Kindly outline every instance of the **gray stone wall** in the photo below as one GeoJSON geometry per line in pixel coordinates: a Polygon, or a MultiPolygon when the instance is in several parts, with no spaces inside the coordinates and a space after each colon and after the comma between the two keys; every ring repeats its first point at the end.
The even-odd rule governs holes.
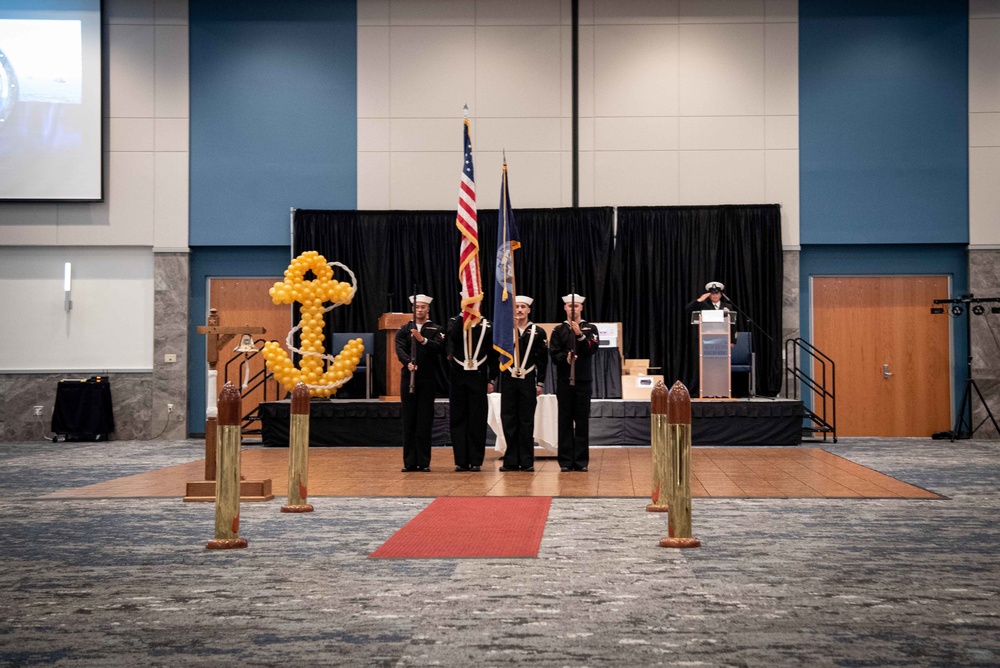
{"type": "MultiPolygon", "coordinates": [[[[781,340],[782,354],[784,354],[784,342],[791,338],[800,337],[800,275],[800,250],[783,250],[783,294],[782,317],[782,336],[781,340]]],[[[781,396],[784,396],[785,389],[783,372],[781,396]]],[[[784,359],[781,366],[784,370],[784,359]]]]}
{"type": "MultiPolygon", "coordinates": [[[[1000,423],[1000,314],[990,314],[988,304],[986,316],[970,315],[973,367],[972,374],[995,419],[1000,423]]],[[[969,278],[970,292],[977,297],[1000,297],[1000,249],[969,250],[969,278]]],[[[998,439],[1000,437],[988,419],[974,434],[977,439],[998,439]]],[[[973,426],[977,425],[987,417],[979,398],[973,394],[973,426]]],[[[955,363],[966,363],[963,359],[955,363]]]]}

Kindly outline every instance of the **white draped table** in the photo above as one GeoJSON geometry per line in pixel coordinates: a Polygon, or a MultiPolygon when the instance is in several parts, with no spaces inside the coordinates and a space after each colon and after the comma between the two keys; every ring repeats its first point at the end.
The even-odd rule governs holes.
{"type": "MultiPolygon", "coordinates": [[[[543,394],[537,398],[534,425],[534,437],[535,443],[551,453],[556,454],[558,445],[558,418],[557,399],[554,394],[543,394]]],[[[488,424],[496,435],[495,450],[501,454],[505,453],[506,443],[502,428],[501,413],[501,393],[495,392],[489,395],[489,401],[488,424]]]]}

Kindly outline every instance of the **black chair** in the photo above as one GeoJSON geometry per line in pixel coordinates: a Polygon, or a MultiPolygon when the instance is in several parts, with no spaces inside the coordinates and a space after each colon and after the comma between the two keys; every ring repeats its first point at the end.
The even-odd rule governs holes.
{"type": "Polygon", "coordinates": [[[364,351],[358,366],[354,371],[353,378],[340,388],[335,396],[337,398],[361,398],[370,399],[372,382],[372,358],[375,346],[375,333],[333,333],[330,342],[329,354],[335,355],[339,353],[349,341],[360,338],[364,346],[364,351]]]}
{"type": "Polygon", "coordinates": [[[746,374],[749,398],[755,397],[755,354],[753,350],[752,332],[740,331],[736,333],[736,340],[731,352],[731,372],[734,378],[739,374],[746,374]]]}

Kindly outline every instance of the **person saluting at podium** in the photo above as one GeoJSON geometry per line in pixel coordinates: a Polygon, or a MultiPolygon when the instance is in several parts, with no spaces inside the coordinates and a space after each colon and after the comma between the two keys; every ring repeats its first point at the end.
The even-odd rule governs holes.
{"type": "Polygon", "coordinates": [[[402,366],[400,385],[403,451],[404,465],[401,472],[430,471],[432,431],[436,385],[435,370],[439,363],[439,356],[444,344],[443,328],[429,319],[429,307],[434,298],[421,294],[409,297],[414,307],[414,319],[399,328],[395,337],[396,354],[402,366]],[[411,391],[411,373],[414,377],[411,391]]]}
{"type": "Polygon", "coordinates": [[[582,319],[584,297],[574,293],[562,297],[567,319],[554,329],[550,341],[551,358],[556,367],[557,380],[558,426],[558,458],[561,472],[578,471],[587,472],[589,460],[589,419],[592,381],[592,358],[599,348],[599,340],[597,326],[582,319]]]}
{"type": "Polygon", "coordinates": [[[723,292],[725,286],[721,282],[715,281],[710,281],[705,286],[706,292],[696,299],[687,305],[686,309],[692,312],[698,310],[729,310],[732,304],[725,296],[723,292]]]}

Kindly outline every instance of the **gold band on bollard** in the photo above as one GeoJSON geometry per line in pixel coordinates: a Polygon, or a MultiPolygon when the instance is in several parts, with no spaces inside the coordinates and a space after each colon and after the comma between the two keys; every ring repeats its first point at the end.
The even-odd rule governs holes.
{"type": "Polygon", "coordinates": [[[310,411],[310,393],[308,387],[300,381],[292,391],[289,437],[288,504],[281,507],[282,513],[300,513],[311,512],[315,509],[307,502],[309,425],[310,411]]]}
{"type": "Polygon", "coordinates": [[[668,390],[662,381],[658,381],[651,393],[650,407],[651,421],[652,490],[651,497],[651,503],[646,506],[646,512],[668,512],[668,506],[665,464],[668,431],[667,408],[668,390]]]}
{"type": "Polygon", "coordinates": [[[207,543],[206,549],[227,549],[244,548],[248,546],[247,540],[239,536],[240,494],[240,462],[241,430],[240,425],[241,397],[237,388],[231,383],[226,383],[219,396],[218,405],[218,429],[216,463],[217,468],[216,489],[215,538],[207,543]]]}
{"type": "Polygon", "coordinates": [[[659,543],[661,547],[684,548],[700,547],[700,541],[692,536],[691,505],[691,401],[688,389],[678,380],[669,391],[667,401],[668,434],[666,459],[666,487],[668,491],[668,537],[662,538],[659,543]]]}

